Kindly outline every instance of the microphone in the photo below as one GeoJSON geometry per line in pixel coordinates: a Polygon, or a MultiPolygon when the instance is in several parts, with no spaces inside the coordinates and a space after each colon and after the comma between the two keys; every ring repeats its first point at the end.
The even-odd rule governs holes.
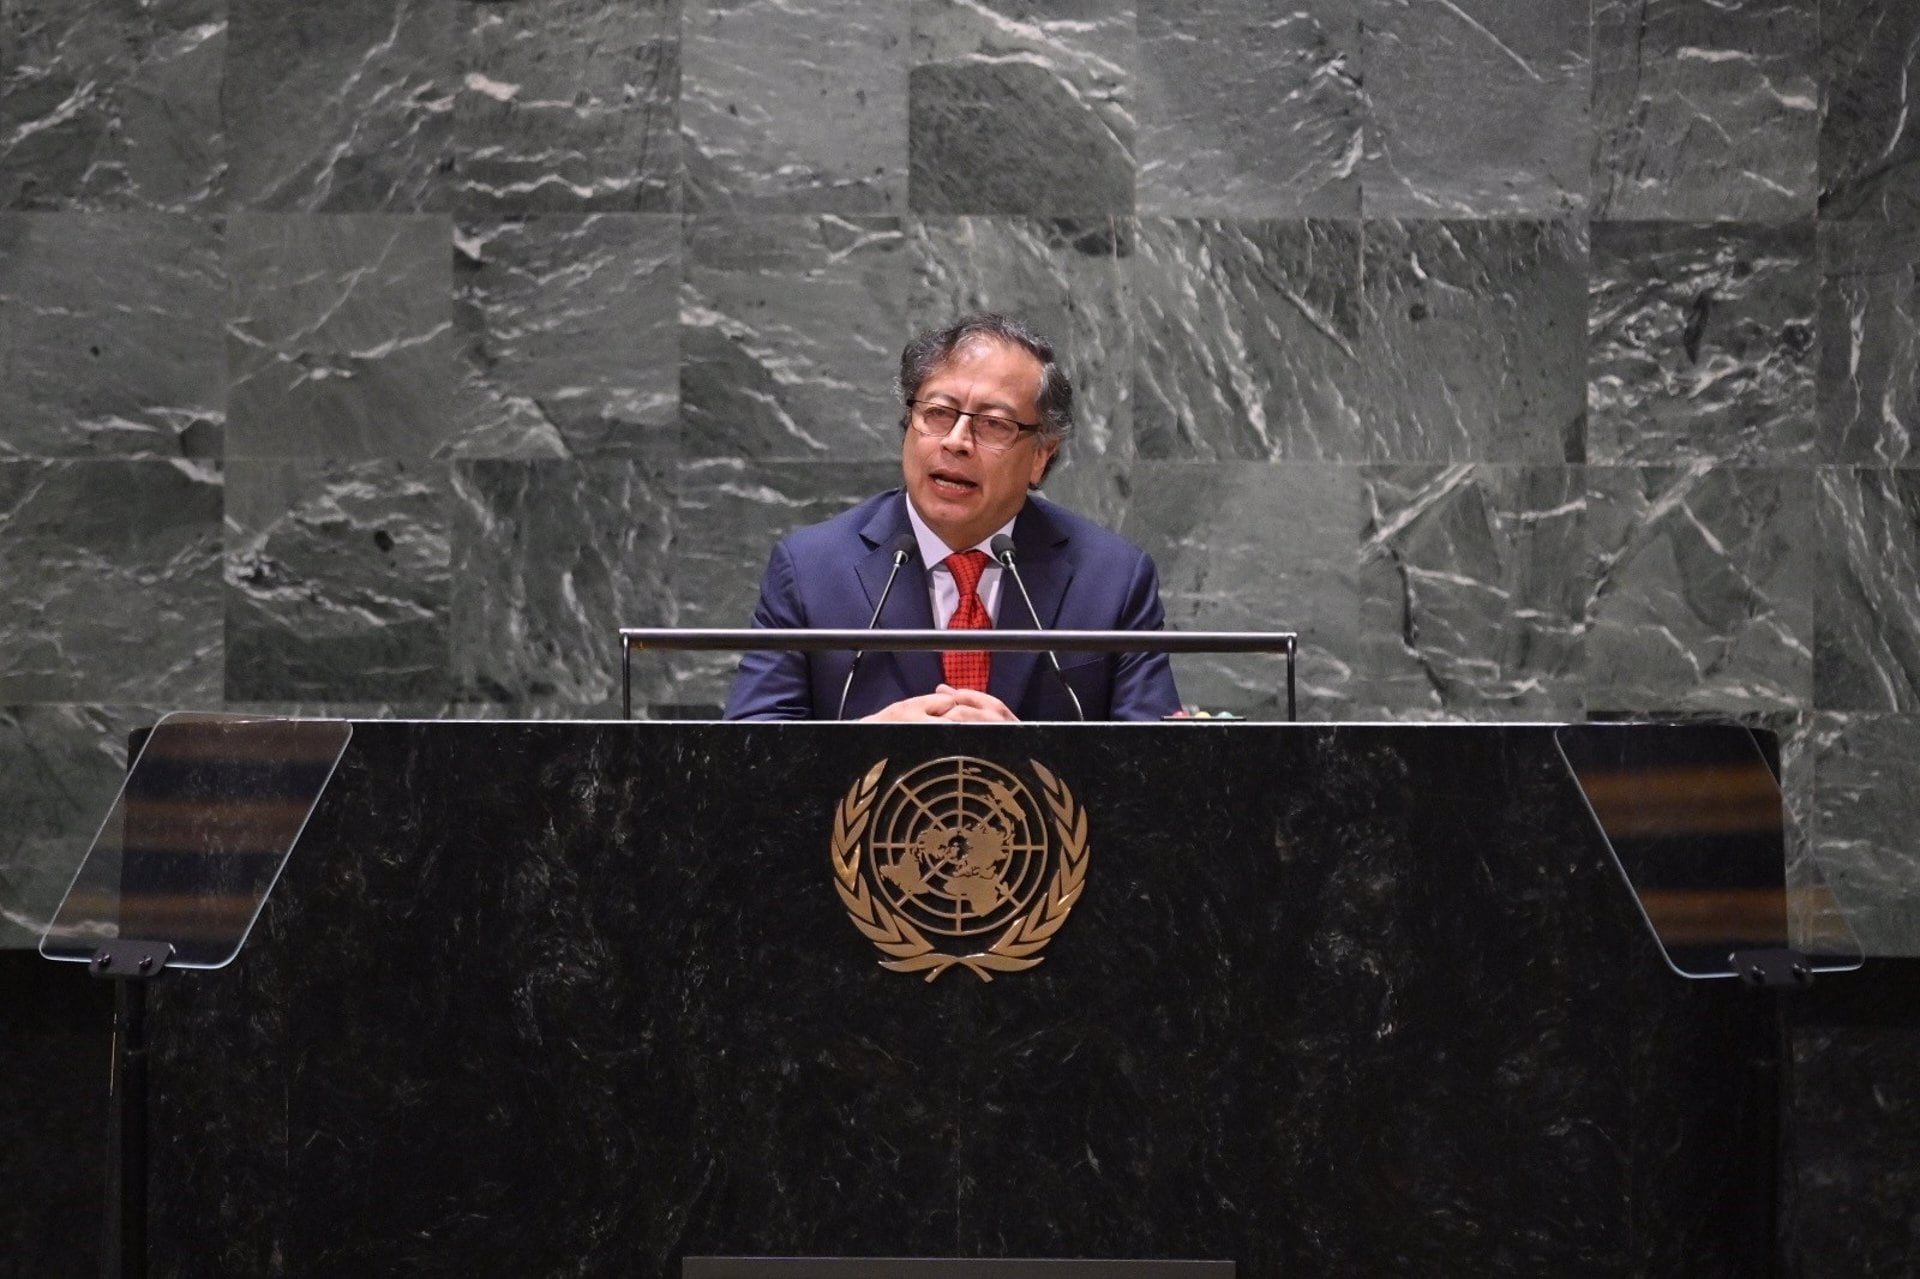
{"type": "MultiPolygon", "coordinates": [[[[1044,629],[1015,563],[1015,544],[1011,537],[1003,533],[995,536],[989,544],[992,555],[1007,571],[1022,596],[1036,629],[1044,629]]],[[[1046,655],[1053,671],[1068,695],[1080,721],[1085,722],[1084,711],[1077,695],[1066,678],[1055,653],[1049,650],[1046,655]]]]}
{"type": "MultiPolygon", "coordinates": [[[[908,532],[897,535],[890,545],[892,560],[891,568],[866,629],[871,630],[876,627],[899,571],[914,555],[917,549],[917,540],[914,534],[908,532]]],[[[843,719],[854,676],[865,650],[855,650],[837,709],[836,720],[843,719]]]]}

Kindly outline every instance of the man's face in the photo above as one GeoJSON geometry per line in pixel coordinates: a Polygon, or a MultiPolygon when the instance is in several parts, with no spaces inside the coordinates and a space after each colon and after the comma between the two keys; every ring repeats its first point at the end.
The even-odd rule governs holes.
{"type": "MultiPolygon", "coordinates": [[[[904,434],[902,463],[907,494],[924,521],[952,549],[970,548],[1008,522],[1024,505],[1029,484],[1038,484],[1058,442],[1042,443],[1036,433],[1025,432],[1011,448],[999,454],[979,447],[972,436],[972,418],[963,418],[945,437],[931,437],[909,427],[904,434]]],[[[988,338],[963,343],[921,384],[913,398],[1028,423],[1039,421],[1038,397],[1042,364],[1026,350],[988,338]]]]}

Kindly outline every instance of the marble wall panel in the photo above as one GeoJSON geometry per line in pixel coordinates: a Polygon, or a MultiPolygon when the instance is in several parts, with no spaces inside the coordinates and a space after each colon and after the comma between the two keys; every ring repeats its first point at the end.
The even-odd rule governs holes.
{"type": "Polygon", "coordinates": [[[80,5],[68,0],[11,0],[0,8],[0,209],[136,209],[182,211],[213,207],[219,203],[226,161],[219,106],[225,59],[228,0],[167,0],[141,5],[80,5]]]}
{"type": "Polygon", "coordinates": [[[218,702],[223,652],[217,616],[222,478],[216,463],[182,460],[0,461],[0,574],[8,604],[0,613],[0,703],[158,701],[162,695],[179,704],[209,706],[218,702]]]}
{"type": "MultiPolygon", "coordinates": [[[[432,720],[457,721],[548,720],[618,718],[618,684],[612,700],[601,703],[585,703],[557,695],[509,701],[477,701],[446,696],[433,700],[371,701],[302,700],[288,701],[266,700],[258,701],[228,700],[226,710],[254,715],[301,718],[340,718],[358,720],[432,720]]],[[[641,666],[636,658],[636,699],[633,718],[688,718],[681,706],[666,706],[670,714],[652,714],[647,698],[657,695],[640,681],[641,666]]]]}
{"type": "Polygon", "coordinates": [[[1806,463],[1814,453],[1815,321],[1817,282],[1814,233],[1811,224],[1691,226],[1601,222],[1592,226],[1589,328],[1588,458],[1594,462],[1670,464],[1700,460],[1750,466],[1806,463]]]}
{"type": "Polygon", "coordinates": [[[219,457],[225,418],[225,360],[220,324],[225,295],[219,227],[211,218],[139,213],[5,214],[0,214],[0,444],[0,457],[219,457]]]}
{"type": "MultiPolygon", "coordinates": [[[[1774,732],[1778,739],[1778,775],[1786,816],[1784,828],[1786,904],[1790,944],[1806,953],[1850,953],[1854,947],[1852,908],[1843,896],[1837,909],[1834,896],[1826,890],[1837,876],[1856,882],[1872,877],[1850,863],[1871,860],[1862,848],[1842,840],[1824,845],[1819,838],[1821,798],[1818,781],[1818,758],[1845,716],[1809,711],[1751,713],[1734,717],[1754,728],[1774,732]]],[[[1920,954],[1882,927],[1875,932],[1879,943],[1893,948],[1866,954],[1920,954]]]]}
{"type": "Polygon", "coordinates": [[[1065,449],[1076,457],[1126,456],[1132,451],[1132,315],[1127,272],[1134,247],[1132,220],[1107,218],[1050,220],[972,217],[950,218],[908,218],[905,229],[912,272],[908,300],[909,329],[916,332],[939,327],[967,312],[985,310],[1018,316],[1050,341],[1074,385],[1076,427],[1065,449]]]}
{"type": "Polygon", "coordinates": [[[1135,119],[1132,100],[1136,36],[1133,0],[913,0],[908,144],[911,208],[920,213],[999,213],[1052,216],[1133,212],[1135,119]]]}
{"type": "Polygon", "coordinates": [[[462,462],[454,470],[452,671],[457,698],[474,702],[573,704],[582,713],[617,713],[620,694],[619,626],[669,625],[676,621],[667,579],[673,552],[670,477],[635,459],[462,462]]]}
{"type": "Polygon", "coordinates": [[[458,348],[451,317],[452,233],[445,217],[377,214],[308,216],[240,213],[228,225],[229,304],[227,334],[230,427],[227,452],[229,457],[357,460],[384,457],[424,457],[444,450],[455,432],[453,355],[458,348]]]}
{"type": "Polygon", "coordinates": [[[237,208],[288,211],[412,211],[447,208],[449,183],[445,165],[456,93],[455,0],[334,0],[325,4],[289,4],[281,0],[226,0],[230,16],[225,83],[221,93],[229,158],[227,194],[237,208]]]}
{"type": "Polygon", "coordinates": [[[771,460],[872,459],[895,454],[900,407],[894,388],[900,348],[907,336],[905,310],[910,266],[899,219],[782,216],[689,221],[686,233],[686,276],[681,305],[681,389],[687,458],[737,457],[771,460]]]}
{"type": "MultiPolygon", "coordinates": [[[[260,700],[229,698],[224,709],[231,712],[262,716],[301,718],[332,718],[378,720],[394,719],[425,720],[471,718],[505,718],[499,715],[486,715],[484,704],[477,705],[475,714],[468,715],[468,705],[444,699],[413,701],[315,700],[260,700]]],[[[530,710],[512,718],[536,718],[541,717],[530,710]]]]}
{"type": "Polygon", "coordinates": [[[127,732],[152,721],[158,714],[149,708],[120,705],[27,705],[0,707],[0,949],[34,948],[65,894],[125,776],[127,732]]]}
{"type": "Polygon", "coordinates": [[[454,320],[464,350],[458,431],[450,451],[468,457],[604,456],[659,452],[678,435],[680,220],[672,216],[627,214],[553,215],[463,224],[455,233],[454,320]]]}
{"type": "Polygon", "coordinates": [[[1882,220],[1909,227],[1920,225],[1920,7],[1886,0],[1820,0],[1822,113],[1819,140],[1820,213],[1822,217],[1882,220]]]}
{"type": "Polygon", "coordinates": [[[1817,0],[1596,0],[1594,5],[1593,214],[1596,218],[1771,221],[1811,216],[1815,202],[1818,113],[1817,63],[1821,37],[1817,0]]]}
{"type": "Polygon", "coordinates": [[[706,212],[820,212],[867,214],[904,212],[907,183],[907,52],[910,6],[890,0],[683,0],[681,115],[688,209],[706,212]]]}
{"type": "Polygon", "coordinates": [[[464,214],[494,214],[555,211],[648,211],[677,209],[682,181],[678,129],[680,0],[649,0],[612,6],[596,0],[521,0],[514,3],[463,4],[459,16],[464,47],[459,91],[454,101],[451,143],[457,177],[453,198],[464,214]]]}
{"type": "Polygon", "coordinates": [[[1920,764],[1920,717],[1908,714],[1828,713],[1815,716],[1808,734],[1815,775],[1813,823],[1814,849],[1829,884],[1869,955],[1920,956],[1920,851],[1910,834],[1920,827],[1920,790],[1911,783],[1920,764]]]}
{"type": "Polygon", "coordinates": [[[1827,462],[1888,466],[1920,465],[1915,435],[1920,435],[1920,223],[1909,229],[1862,223],[1823,223],[1818,228],[1822,272],[1818,316],[1821,347],[1818,380],[1820,457],[1827,462]]]}
{"type": "Polygon", "coordinates": [[[1135,300],[1134,428],[1137,452],[1143,459],[1364,460],[1368,449],[1363,422],[1360,362],[1362,236],[1356,224],[1330,221],[1231,221],[1142,218],[1132,272],[1135,300]]]}
{"type": "MultiPolygon", "coordinates": [[[[1825,883],[1824,861],[1814,849],[1815,778],[1813,712],[1795,711],[1750,712],[1733,716],[1750,727],[1775,733],[1778,741],[1778,779],[1785,811],[1785,882],[1792,888],[1825,883]]],[[[1826,919],[1809,900],[1789,902],[1789,929],[1826,919]]],[[[1719,719],[1720,715],[1709,715],[1702,718],[1719,719]]]]}
{"type": "MultiPolygon", "coordinates": [[[[1121,531],[1155,557],[1169,628],[1186,630],[1296,630],[1299,634],[1298,685],[1300,719],[1344,719],[1350,710],[1359,640],[1355,569],[1360,510],[1357,472],[1334,465],[1161,462],[1139,461],[1132,466],[1121,531]]],[[[1278,657],[1197,655],[1174,659],[1183,703],[1265,719],[1284,717],[1284,663],[1278,657]]]]}
{"type": "Polygon", "coordinates": [[[1369,222],[1365,224],[1364,293],[1366,304],[1360,348],[1373,459],[1385,462],[1441,461],[1578,462],[1584,459],[1587,246],[1584,227],[1574,222],[1488,221],[1369,222]]]}
{"type": "Polygon", "coordinates": [[[1120,529],[1131,506],[1134,462],[1109,458],[1061,457],[1047,475],[1041,491],[1043,496],[1110,529],[1120,529]]]}
{"type": "Polygon", "coordinates": [[[1585,609],[1593,584],[1586,539],[1586,493],[1577,467],[1369,466],[1360,471],[1364,521],[1359,572],[1360,641],[1366,673],[1363,701],[1368,717],[1580,719],[1585,609]]]}
{"type": "Polygon", "coordinates": [[[1820,554],[1814,653],[1814,706],[1834,710],[1920,710],[1920,471],[1821,468],[1816,479],[1820,554]]]}
{"type": "Polygon", "coordinates": [[[225,562],[226,694],[235,701],[398,701],[441,698],[448,690],[448,621],[450,586],[449,490],[444,465],[391,461],[351,463],[246,459],[229,463],[225,562]]]}
{"type": "MultiPolygon", "coordinates": [[[[675,537],[669,573],[673,625],[730,628],[750,625],[760,582],[773,543],[797,528],[829,519],[873,495],[901,485],[898,443],[891,460],[838,462],[755,462],[729,458],[692,462],[682,465],[676,478],[675,537]]],[[[680,654],[664,660],[649,659],[649,678],[665,677],[671,703],[717,707],[724,704],[738,660],[738,654],[680,654]]]]}
{"type": "Polygon", "coordinates": [[[1587,692],[1589,710],[1645,713],[1786,711],[1811,704],[1813,667],[1814,531],[1812,480],[1807,472],[1699,466],[1687,468],[1589,467],[1589,538],[1597,570],[1588,607],[1587,692]]]}
{"type": "Polygon", "coordinates": [[[1588,5],[1560,0],[1447,0],[1434,4],[1409,4],[1402,0],[1366,0],[1359,6],[1364,34],[1361,63],[1371,113],[1362,168],[1363,212],[1368,217],[1560,216],[1585,209],[1589,182],[1586,144],[1591,79],[1588,5]]]}
{"type": "Polygon", "coordinates": [[[1138,122],[1136,204],[1141,212],[1222,216],[1359,216],[1361,192],[1359,177],[1367,106],[1360,75],[1361,24],[1347,0],[1318,0],[1277,8],[1260,0],[1139,0],[1136,111],[1138,122]]]}

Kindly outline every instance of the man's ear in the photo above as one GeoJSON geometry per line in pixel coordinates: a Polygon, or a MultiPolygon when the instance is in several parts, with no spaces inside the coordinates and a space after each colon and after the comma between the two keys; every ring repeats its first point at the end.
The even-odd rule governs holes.
{"type": "Polygon", "coordinates": [[[1046,444],[1036,451],[1028,486],[1031,490],[1039,486],[1050,469],[1054,458],[1060,446],[1060,442],[1056,440],[1046,444]]]}

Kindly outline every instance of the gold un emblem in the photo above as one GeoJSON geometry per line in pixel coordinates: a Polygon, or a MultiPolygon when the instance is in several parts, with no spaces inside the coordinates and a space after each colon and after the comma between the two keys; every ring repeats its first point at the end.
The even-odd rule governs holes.
{"type": "Polygon", "coordinates": [[[988,760],[954,755],[909,769],[880,792],[888,760],[877,762],[847,793],[836,809],[831,847],[837,890],[855,926],[886,956],[881,965],[898,972],[925,972],[928,982],[957,964],[990,981],[995,973],[1031,969],[1073,908],[1084,886],[1088,859],[1087,818],[1065,785],[1037,761],[1027,761],[1044,797],[1044,806],[1017,774],[988,760]]]}

